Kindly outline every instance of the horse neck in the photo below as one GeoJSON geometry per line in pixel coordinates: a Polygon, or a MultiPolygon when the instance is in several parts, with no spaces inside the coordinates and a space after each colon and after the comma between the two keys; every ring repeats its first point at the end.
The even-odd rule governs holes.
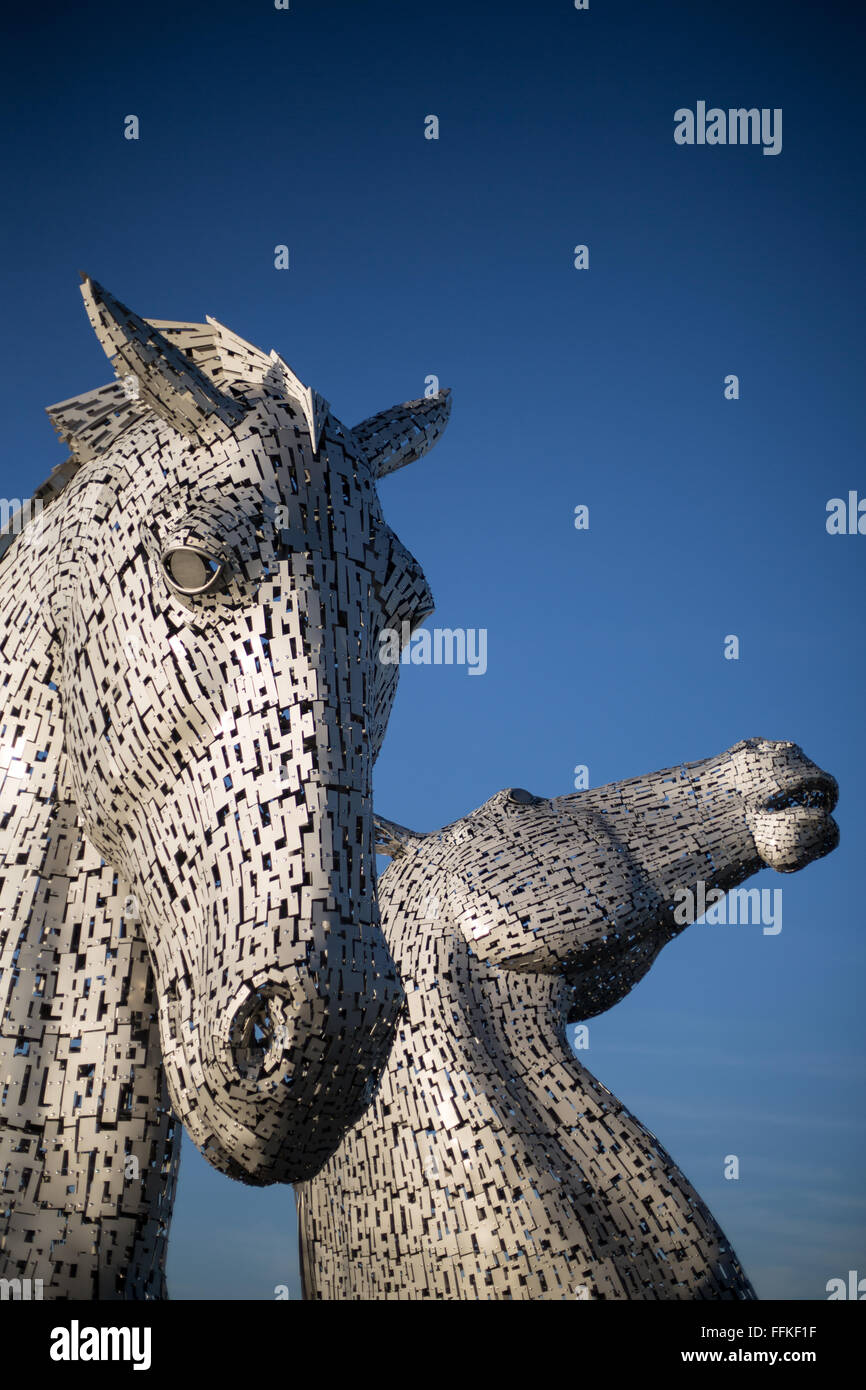
{"type": "Polygon", "coordinates": [[[53,679],[59,667],[59,642],[48,621],[52,605],[20,541],[4,560],[0,578],[0,644],[5,678],[0,719],[0,982],[4,1006],[0,1018],[0,1072],[4,1122],[0,1136],[0,1276],[41,1278],[46,1298],[163,1297],[166,1242],[179,1154],[179,1133],[169,1112],[164,1084],[149,956],[124,884],[85,839],[72,795],[64,751],[61,697],[53,679]]]}
{"type": "MultiPolygon", "coordinates": [[[[430,1123],[439,1125],[435,1104],[436,1086],[424,1087],[444,1069],[456,1069],[477,1077],[481,1096],[492,1073],[512,1082],[512,1103],[519,1106],[522,1089],[538,1071],[548,1069],[559,1048],[565,1060],[571,1056],[565,1035],[570,990],[563,976],[510,970],[481,962],[448,912],[446,876],[437,865],[439,850],[433,844],[397,860],[380,883],[380,902],[384,932],[406,992],[406,1024],[401,1026],[386,1068],[384,1090],[407,1073],[401,1070],[407,1064],[419,1084],[413,1086],[413,1104],[431,1106],[430,1123]]],[[[355,1131],[381,1122],[371,1110],[355,1131]]]]}
{"type": "Polygon", "coordinates": [[[6,944],[16,924],[25,924],[32,915],[42,879],[67,867],[70,844],[51,830],[64,796],[61,784],[63,769],[63,732],[61,702],[54,679],[59,666],[59,644],[50,624],[50,597],[38,589],[33,561],[36,547],[26,544],[26,534],[5,557],[0,575],[0,648],[4,677],[0,715],[0,859],[5,869],[0,896],[0,912],[6,944]]]}

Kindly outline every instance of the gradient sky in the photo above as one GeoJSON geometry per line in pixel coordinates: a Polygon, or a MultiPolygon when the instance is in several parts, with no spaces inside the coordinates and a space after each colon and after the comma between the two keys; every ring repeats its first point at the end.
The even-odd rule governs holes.
{"type": "MultiPolygon", "coordinates": [[[[505,785],[551,796],[571,791],[574,765],[588,764],[592,786],[714,754],[746,736],[792,739],[841,782],[839,850],[791,878],[764,871],[752,886],[783,887],[783,930],[697,924],[670,946],[631,996],[591,1025],[587,1066],[657,1134],[717,1216],[762,1297],[824,1298],[827,1279],[866,1269],[863,1115],[864,537],[826,534],[826,501],[866,487],[863,459],[863,21],[850,4],[807,6],[739,0],[721,6],[596,0],[582,13],[568,0],[515,3],[293,0],[287,13],[267,2],[152,4],[47,4],[5,17],[3,287],[6,322],[0,367],[6,421],[0,492],[25,497],[65,455],[42,409],[111,379],[77,294],[81,267],[145,317],[199,320],[208,312],[265,350],[275,347],[348,424],[423,392],[428,373],[454,388],[453,420],[436,451],[380,486],[387,519],[424,566],[438,605],[432,625],[488,629],[488,673],[436,666],[406,668],[376,778],[377,809],[401,823],[428,830],[464,815],[505,785]],[[707,105],[783,108],[783,152],[770,158],[755,147],[678,147],[673,139],[675,109],[707,105]],[[274,245],[290,246],[291,269],[274,270],[274,245]],[[740,376],[740,400],[723,399],[725,374],[740,376]],[[123,139],[125,115],[140,116],[140,140],[123,139]],[[575,244],[590,246],[590,269],[573,269],[575,244]],[[590,506],[590,530],[573,528],[576,504],[590,506]],[[426,115],[440,116],[440,140],[424,140],[426,115]],[[740,636],[740,660],[722,658],[729,633],[740,636]],[[740,1156],[739,1181],[721,1175],[729,1153],[740,1156]]],[[[292,1190],[249,1190],[216,1173],[185,1143],[168,1266],[173,1298],[270,1299],[279,1283],[299,1295],[292,1190]]]]}

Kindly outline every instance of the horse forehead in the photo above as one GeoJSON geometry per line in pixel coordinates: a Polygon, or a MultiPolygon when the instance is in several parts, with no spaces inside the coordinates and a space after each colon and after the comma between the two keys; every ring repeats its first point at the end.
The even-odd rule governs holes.
{"type": "Polygon", "coordinates": [[[153,497],[157,503],[196,498],[231,506],[237,500],[254,501],[258,498],[300,497],[318,493],[335,499],[344,510],[378,502],[374,481],[351,455],[342,450],[314,453],[298,446],[283,447],[259,436],[226,440],[218,449],[187,449],[180,441],[167,451],[156,448],[147,452],[132,473],[132,489],[153,497]]]}

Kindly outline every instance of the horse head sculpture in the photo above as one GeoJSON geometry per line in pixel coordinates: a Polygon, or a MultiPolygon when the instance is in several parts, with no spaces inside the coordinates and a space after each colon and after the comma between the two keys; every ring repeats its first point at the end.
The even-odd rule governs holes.
{"type": "Polygon", "coordinates": [[[715,906],[741,884],[767,865],[789,873],[832,851],[840,836],[832,814],[837,784],[790,742],[750,738],[714,757],[550,800],[510,787],[444,829],[424,836],[379,819],[379,846],[394,859],[379,885],[385,932],[406,990],[408,1008],[372,1107],[313,1179],[297,1186],[304,1296],[321,1299],[752,1299],[756,1295],[722,1230],[661,1143],[581,1063],[567,1041],[566,1025],[591,1018],[620,1001],[647,972],[664,945],[704,914],[695,899],[715,906]]]}
{"type": "Polygon", "coordinates": [[[474,834],[455,838],[449,872],[452,905],[479,958],[504,969],[556,974],[569,982],[569,1022],[583,1021],[611,1008],[646,974],[663,947],[699,917],[698,902],[711,906],[764,867],[791,874],[834,850],[840,834],[832,814],[839,786],[792,742],[750,737],[712,758],[549,800],[517,788],[498,794],[466,820],[474,834]],[[498,846],[495,856],[489,853],[488,836],[498,846]]]}
{"type": "Polygon", "coordinates": [[[416,459],[435,443],[448,420],[449,393],[402,405],[347,429],[276,353],[265,354],[220,325],[144,321],[84,276],[86,311],[120,380],[48,411],[73,453],[36,496],[42,508],[1,560],[0,590],[6,663],[3,745],[20,774],[3,787],[3,861],[22,881],[13,915],[26,938],[25,900],[35,902],[58,844],[58,805],[73,806],[82,837],[117,874],[133,931],[142,931],[154,972],[162,1055],[173,1111],[214,1166],[249,1183],[288,1182],[314,1173],[367,1106],[386,1060],[403,994],[379,924],[370,777],[391,709],[399,668],[376,659],[380,630],[416,626],[433,608],[424,573],[383,519],[376,488],[378,478],[416,459]]]}

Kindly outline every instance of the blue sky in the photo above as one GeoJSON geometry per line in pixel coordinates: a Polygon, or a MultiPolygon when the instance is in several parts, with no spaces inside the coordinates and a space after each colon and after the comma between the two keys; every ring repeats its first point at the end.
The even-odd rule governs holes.
{"type": "MultiPolygon", "coordinates": [[[[188,4],[50,6],[7,19],[5,180],[13,200],[2,229],[6,332],[0,349],[6,425],[0,492],[25,496],[64,456],[42,410],[111,376],[81,308],[76,270],[85,268],[143,316],[199,320],[208,312],[265,350],[275,347],[348,424],[422,391],[429,373],[454,389],[453,422],[434,453],[381,484],[385,515],[424,566],[438,604],[434,625],[487,628],[488,673],[436,666],[406,668],[375,782],[380,812],[422,830],[451,821],[509,784],[551,796],[571,790],[574,765],[587,764],[592,786],[717,753],[744,736],[792,739],[841,782],[839,850],[792,878],[763,872],[756,885],[784,888],[784,930],[696,925],[670,946],[631,996],[590,1026],[589,1068],[655,1132],[710,1205],[763,1297],[822,1298],[827,1279],[866,1269],[863,1128],[863,583],[866,537],[826,534],[826,501],[866,487],[863,459],[862,70],[853,6],[732,2],[722,7],[595,0],[581,13],[568,1],[397,3],[188,4]],[[674,111],[697,104],[783,109],[783,151],[674,144],[674,111]],[[140,140],[123,139],[124,116],[139,115],[140,140]],[[740,1155],[740,1180],[721,1176],[728,1153],[740,1155]],[[575,244],[590,246],[589,270],[573,269],[575,244]],[[276,244],[290,246],[291,269],[274,270],[276,244]],[[739,375],[740,400],[723,399],[726,374],[739,375]],[[440,140],[424,140],[426,115],[440,116],[440,140]],[[723,641],[739,635],[740,660],[723,660],[723,641]],[[578,503],[590,506],[589,531],[572,525],[578,503]]],[[[187,1143],[168,1259],[173,1297],[269,1299],[278,1283],[299,1291],[291,1190],[248,1190],[211,1171],[187,1143]]]]}

